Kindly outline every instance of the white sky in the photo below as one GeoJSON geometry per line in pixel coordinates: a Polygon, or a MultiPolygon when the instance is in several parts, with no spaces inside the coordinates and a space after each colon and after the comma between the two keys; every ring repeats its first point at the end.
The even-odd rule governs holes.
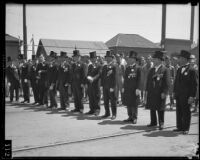
{"type": "MultiPolygon", "coordinates": [[[[162,9],[162,5],[138,5],[130,4],[128,5],[27,5],[26,9],[27,15],[27,43],[30,44],[32,33],[34,36],[35,44],[38,44],[40,38],[55,39],[80,40],[101,41],[105,42],[107,41],[119,33],[138,34],[154,42],[160,42],[161,38],[161,27],[162,9]]],[[[190,39],[190,19],[191,9],[190,4],[186,5],[167,5],[166,37],[169,38],[190,39]]],[[[6,33],[16,37],[20,36],[22,40],[23,33],[22,5],[10,4],[6,4],[6,33]]],[[[196,5],[195,12],[194,41],[197,42],[198,36],[198,18],[199,13],[198,8],[196,5]]]]}

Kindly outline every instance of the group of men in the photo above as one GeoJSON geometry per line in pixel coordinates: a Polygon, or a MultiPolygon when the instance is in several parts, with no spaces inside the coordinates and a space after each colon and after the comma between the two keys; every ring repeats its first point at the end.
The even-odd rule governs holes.
{"type": "Polygon", "coordinates": [[[23,55],[19,55],[19,65],[14,64],[10,57],[8,57],[8,66],[6,69],[6,75],[8,79],[10,88],[10,101],[13,102],[13,95],[15,90],[17,102],[19,99],[19,86],[22,85],[24,101],[20,103],[30,103],[30,98],[29,87],[32,87],[35,103],[32,105],[45,105],[46,103],[47,108],[62,110],[69,110],[69,96],[71,92],[74,99],[74,109],[70,112],[75,112],[84,113],[84,106],[82,101],[84,94],[83,90],[87,88],[87,92],[89,99],[89,111],[84,114],[98,116],[100,113],[100,105],[101,95],[103,95],[105,113],[101,118],[108,118],[112,113],[111,120],[116,119],[117,113],[117,106],[119,102],[119,93],[121,93],[121,100],[123,105],[127,106],[127,112],[128,118],[123,122],[137,124],[138,109],[141,99],[146,108],[150,110],[151,121],[148,127],[157,126],[157,120],[156,111],[158,115],[159,130],[162,130],[164,126],[164,114],[166,106],[166,99],[169,94],[171,107],[176,99],[177,127],[176,131],[180,131],[187,135],[189,130],[191,117],[191,104],[194,103],[197,91],[198,79],[197,72],[190,62],[194,58],[189,51],[182,50],[177,57],[180,65],[175,72],[175,68],[171,65],[170,60],[165,51],[155,51],[152,57],[149,56],[146,64],[144,57],[139,57],[137,52],[130,51],[126,60],[126,64],[122,64],[122,57],[119,55],[114,55],[112,51],[107,51],[105,57],[106,63],[100,63],[103,61],[98,61],[97,55],[95,51],[89,53],[89,64],[82,63],[81,58],[80,51],[76,49],[73,52],[72,60],[68,57],[66,52],[61,52],[59,57],[53,50],[46,58],[42,55],[39,56],[39,63],[34,55],[32,58],[32,64],[27,63],[23,57],[23,55]],[[60,108],[58,108],[57,101],[57,91],[59,91],[60,99],[60,108]],[[48,103],[48,98],[50,101],[50,106],[48,103]]]}

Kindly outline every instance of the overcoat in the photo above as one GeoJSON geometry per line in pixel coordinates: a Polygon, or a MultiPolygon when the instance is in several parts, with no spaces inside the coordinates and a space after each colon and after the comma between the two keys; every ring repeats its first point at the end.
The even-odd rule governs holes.
{"type": "Polygon", "coordinates": [[[147,84],[147,105],[150,109],[155,110],[161,111],[166,109],[165,108],[166,96],[162,99],[161,96],[162,92],[163,93],[166,95],[167,95],[168,91],[169,91],[170,83],[170,73],[169,69],[168,69],[163,65],[161,65],[158,70],[159,71],[155,72],[155,68],[153,67],[150,71],[148,75],[147,84]]]}

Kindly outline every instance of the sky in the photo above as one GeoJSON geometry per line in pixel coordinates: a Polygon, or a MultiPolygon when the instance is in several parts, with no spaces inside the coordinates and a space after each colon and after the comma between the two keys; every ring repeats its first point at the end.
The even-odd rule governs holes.
{"type": "MultiPolygon", "coordinates": [[[[38,5],[26,5],[27,36],[27,44],[31,45],[30,41],[33,34],[36,46],[39,42],[39,39],[54,39],[77,40],[100,41],[106,42],[119,33],[132,34],[138,34],[156,43],[160,42],[161,38],[162,10],[162,5],[143,4],[113,5],[53,5],[38,5]]],[[[190,36],[191,4],[171,5],[167,4],[166,34],[166,38],[190,39],[190,36]]],[[[23,29],[22,4],[6,4],[6,33],[16,37],[23,39],[23,29]]],[[[194,41],[197,42],[199,30],[198,32],[199,24],[198,25],[199,14],[198,8],[196,5],[195,10],[194,41]]],[[[28,57],[30,57],[30,52],[28,52],[28,57]]],[[[28,48],[31,49],[31,46],[28,48]]]]}

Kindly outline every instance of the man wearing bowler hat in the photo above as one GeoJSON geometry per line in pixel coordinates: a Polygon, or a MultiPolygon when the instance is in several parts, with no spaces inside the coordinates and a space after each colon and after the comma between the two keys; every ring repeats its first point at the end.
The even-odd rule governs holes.
{"type": "Polygon", "coordinates": [[[141,90],[140,92],[141,74],[141,68],[136,65],[136,61],[138,60],[137,54],[138,53],[134,51],[130,51],[128,61],[128,65],[125,71],[124,82],[124,89],[123,87],[124,95],[124,102],[127,107],[128,117],[129,118],[123,121],[126,122],[131,122],[134,124],[138,123],[137,122],[138,108],[138,104],[137,104],[140,98],[141,90]]]}
{"type": "Polygon", "coordinates": [[[24,55],[19,55],[21,60],[22,60],[21,73],[21,81],[23,92],[24,101],[20,102],[22,103],[26,103],[24,102],[30,103],[30,66],[26,61],[23,56],[24,55]]]}
{"type": "Polygon", "coordinates": [[[14,92],[15,90],[15,98],[18,103],[19,99],[19,93],[20,81],[19,70],[16,65],[14,65],[12,60],[11,57],[7,57],[7,61],[8,65],[6,68],[6,76],[8,80],[9,87],[10,93],[10,102],[13,102],[14,92]]]}
{"type": "Polygon", "coordinates": [[[71,80],[71,69],[68,61],[66,61],[67,56],[67,52],[65,52],[61,51],[60,54],[60,63],[58,67],[58,72],[57,87],[59,91],[60,97],[60,106],[61,106],[59,110],[66,110],[64,109],[69,108],[69,99],[68,90],[70,86],[71,80]]]}
{"type": "Polygon", "coordinates": [[[32,104],[36,104],[39,103],[38,92],[38,85],[36,77],[37,75],[36,70],[37,66],[37,62],[36,55],[32,55],[32,64],[30,68],[30,78],[31,86],[33,91],[34,99],[34,103],[32,104]]]}
{"type": "Polygon", "coordinates": [[[96,51],[88,53],[90,54],[90,59],[91,63],[88,67],[87,80],[88,89],[89,103],[89,108],[90,108],[89,112],[85,113],[89,115],[94,114],[97,116],[99,115],[100,111],[100,76],[101,66],[97,61],[96,51]]]}
{"type": "Polygon", "coordinates": [[[106,54],[105,59],[106,57],[107,64],[103,66],[102,71],[101,78],[103,89],[103,95],[104,101],[105,113],[102,117],[102,118],[106,118],[110,116],[110,113],[109,104],[111,100],[111,107],[112,115],[111,119],[113,120],[116,119],[117,110],[116,105],[117,107],[117,97],[116,93],[117,77],[117,69],[116,64],[113,63],[113,61],[114,55],[109,51],[107,51],[106,54]]]}
{"type": "Polygon", "coordinates": [[[197,89],[198,78],[197,73],[193,67],[192,68],[189,62],[191,58],[191,53],[185,50],[181,50],[179,57],[179,61],[181,65],[182,66],[178,68],[175,80],[174,89],[174,96],[176,100],[176,125],[177,129],[173,130],[177,132],[181,132],[184,134],[188,134],[190,128],[191,116],[191,105],[194,101],[196,95],[197,89]]]}
{"type": "Polygon", "coordinates": [[[71,69],[72,77],[71,76],[72,83],[72,87],[74,98],[74,103],[75,109],[70,112],[76,112],[83,113],[84,107],[82,102],[83,94],[83,89],[85,81],[85,77],[86,77],[84,70],[84,66],[80,61],[80,51],[76,49],[73,51],[73,55],[74,63],[72,65],[72,71],[71,69]]]}
{"type": "Polygon", "coordinates": [[[157,124],[157,120],[156,111],[158,115],[159,129],[160,130],[162,130],[164,126],[164,113],[165,109],[166,97],[168,93],[170,84],[170,73],[169,69],[164,66],[164,60],[165,52],[163,51],[155,51],[154,55],[152,56],[154,64],[154,66],[149,72],[147,82],[147,92],[148,96],[147,100],[148,106],[150,109],[150,113],[151,121],[149,125],[146,126],[151,127],[158,125],[157,124]]]}
{"type": "Polygon", "coordinates": [[[58,73],[58,69],[56,65],[55,66],[55,61],[57,57],[57,53],[56,53],[53,51],[51,51],[49,57],[49,63],[47,71],[47,75],[48,87],[50,100],[50,104],[49,108],[53,109],[56,108],[57,108],[56,93],[57,89],[56,91],[56,84],[58,73]]]}

